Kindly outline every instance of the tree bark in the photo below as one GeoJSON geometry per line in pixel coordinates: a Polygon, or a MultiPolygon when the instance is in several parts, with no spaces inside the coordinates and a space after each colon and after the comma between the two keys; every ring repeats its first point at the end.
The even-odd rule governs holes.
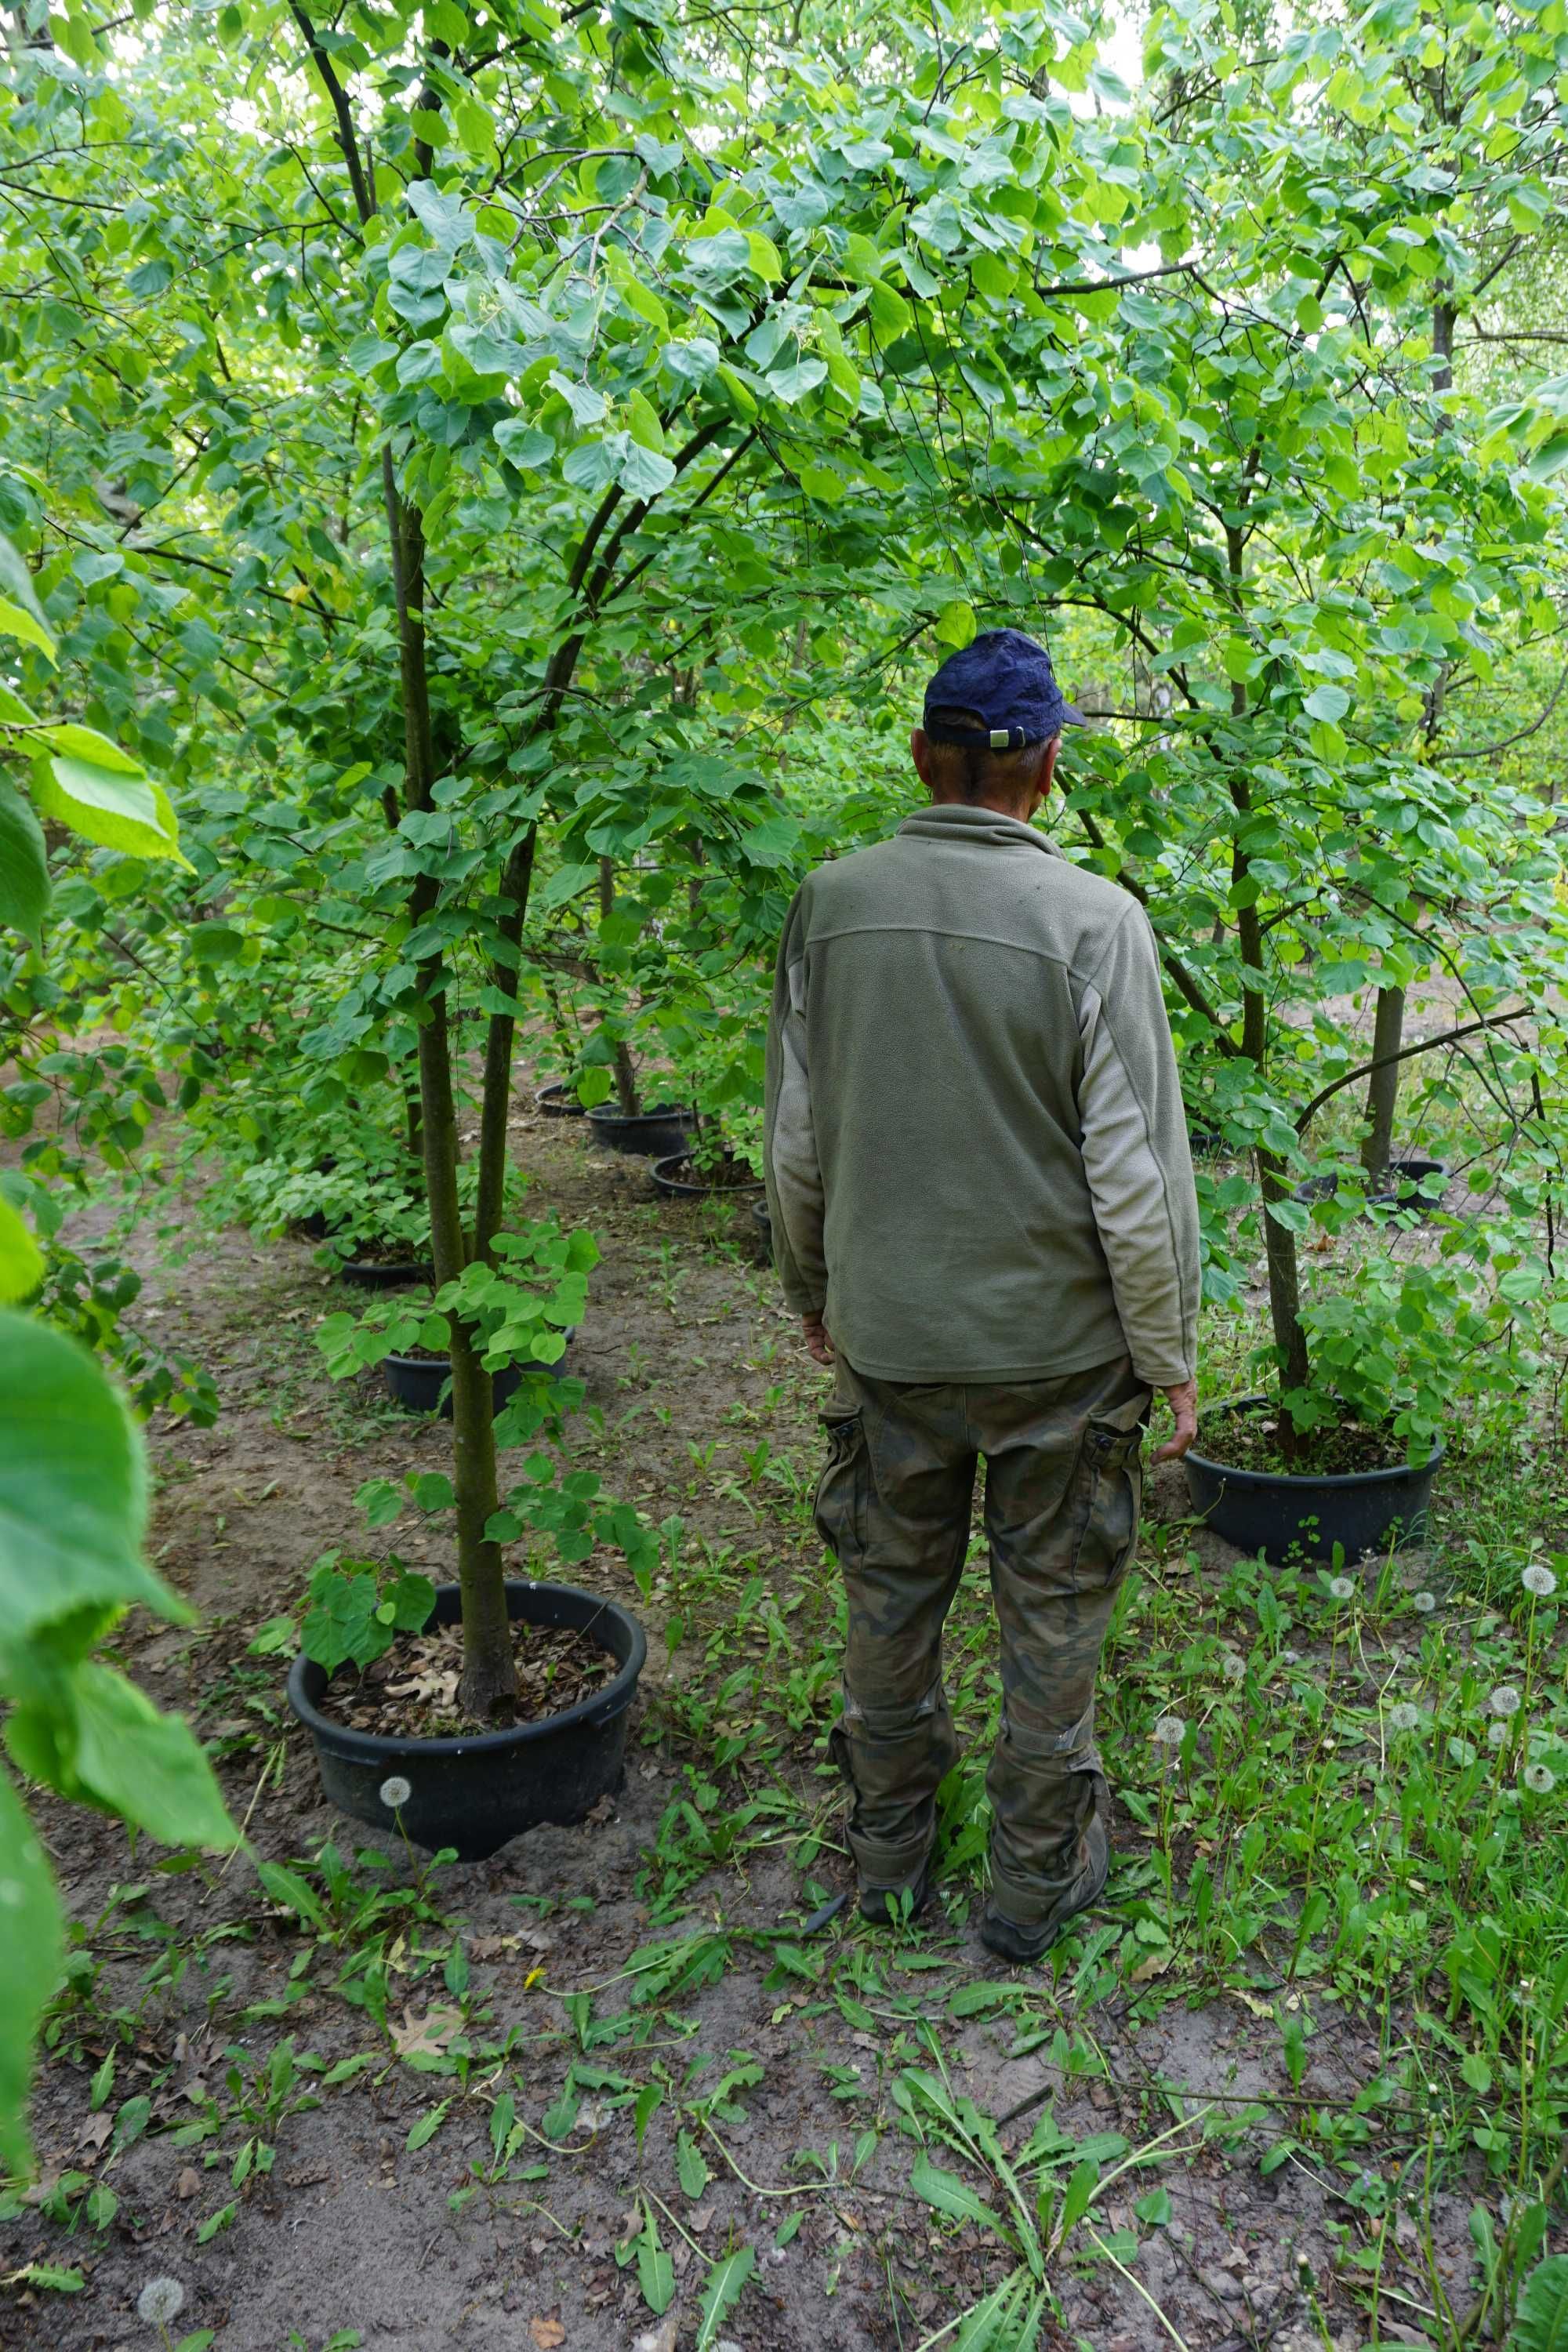
{"type": "MultiPolygon", "coordinates": [[[[454,1433],[453,1473],[464,1644],[458,1704],[479,1721],[508,1718],[514,1709],[517,1687],[500,1547],[485,1532],[499,1506],[491,1375],[483,1368],[476,1328],[454,1315],[448,1318],[454,1433]]],[[[451,974],[439,948],[419,965],[423,1013],[418,1039],[423,1158],[437,1286],[458,1278],[467,1258],[459,1201],[458,1123],[447,997],[451,974]]],[[[415,810],[429,807],[435,762],[423,613],[425,552],[421,516],[399,499],[387,450],[384,486],[400,556],[395,569],[398,612],[400,679],[405,725],[406,802],[415,810]]],[[[438,894],[434,881],[421,875],[410,893],[410,914],[416,925],[431,912],[438,894]]]]}
{"type": "Polygon", "coordinates": [[[1369,1179],[1379,1179],[1386,1171],[1391,1154],[1401,1066],[1398,1057],[1402,1047],[1405,997],[1404,987],[1380,987],[1376,998],[1373,1053],[1374,1066],[1369,1077],[1366,1103],[1368,1128],[1361,1147],[1361,1160],[1369,1179]]]}
{"type": "MultiPolygon", "coordinates": [[[[1287,1170],[1278,1155],[1259,1145],[1256,1156],[1261,1196],[1271,1327],[1279,1360],[1280,1387],[1283,1391],[1309,1384],[1310,1363],[1305,1333],[1300,1318],[1300,1270],[1295,1234],[1269,1215],[1270,1206],[1287,1198],[1290,1190],[1287,1170]]],[[[1262,927],[1255,901],[1237,905],[1237,940],[1244,970],[1241,1055],[1252,1061],[1261,1078],[1268,1060],[1268,1016],[1262,927]]],[[[1226,530],[1228,565],[1238,606],[1245,542],[1239,529],[1231,524],[1226,530]]],[[[1279,1449],[1288,1464],[1295,1458],[1299,1444],[1290,1414],[1281,1411],[1278,1431],[1279,1449]]],[[[1244,820],[1252,807],[1249,779],[1238,774],[1230,781],[1230,795],[1238,818],[1244,820]]],[[[1233,847],[1233,897],[1245,897],[1235,887],[1249,879],[1249,861],[1240,841],[1240,825],[1233,847]]],[[[1247,710],[1247,686],[1238,681],[1232,686],[1233,713],[1240,719],[1247,710]]]]}
{"type": "MultiPolygon", "coordinates": [[[[1300,1318],[1300,1268],[1295,1234],[1268,1213],[1271,1205],[1289,1197],[1289,1171],[1277,1154],[1258,1145],[1256,1159],[1264,1211],[1263,1223],[1271,1326],[1279,1359],[1281,1390],[1307,1386],[1310,1375],[1306,1337],[1300,1318]]],[[[1261,1077],[1267,1062],[1268,1020],[1261,925],[1254,904],[1237,908],[1238,942],[1244,968],[1242,1055],[1254,1063],[1261,1077]]],[[[1280,1452],[1288,1463],[1295,1458],[1298,1436],[1289,1413],[1280,1413],[1278,1434],[1280,1452]]],[[[1250,809],[1250,789],[1247,778],[1237,778],[1230,788],[1239,815],[1250,809]]],[[[1238,845],[1233,852],[1233,881],[1247,876],[1247,859],[1238,845]]]]}
{"type": "MultiPolygon", "coordinates": [[[[620,1115],[628,1118],[638,1117],[641,1107],[635,1069],[625,1038],[617,1038],[614,1050],[614,1073],[620,1115]]],[[[614,864],[607,856],[599,860],[599,899],[601,921],[608,920],[614,910],[616,897],[614,864]]]]}
{"type": "MultiPolygon", "coordinates": [[[[515,1015],[496,1012],[488,1019],[481,1110],[479,1171],[472,1256],[489,1264],[503,1210],[515,1029],[515,1015]]],[[[538,833],[532,824],[510,852],[501,877],[502,911],[498,928],[511,950],[519,952],[526,918],[538,833]]],[[[515,998],[520,978],[519,963],[495,959],[491,966],[491,985],[506,995],[515,998]]]]}

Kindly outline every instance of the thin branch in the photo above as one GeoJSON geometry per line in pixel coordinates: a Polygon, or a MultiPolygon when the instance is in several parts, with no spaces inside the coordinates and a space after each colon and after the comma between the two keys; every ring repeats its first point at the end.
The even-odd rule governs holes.
{"type": "Polygon", "coordinates": [[[1034,285],[1033,291],[1041,299],[1091,294],[1170,277],[1190,274],[1196,266],[1192,260],[1182,263],[1093,280],[1063,281],[1049,285],[1034,285]]]}
{"type": "Polygon", "coordinates": [[[321,44],[313,25],[298,0],[289,0],[290,11],[307,44],[321,79],[332,106],[336,121],[338,142],[347,168],[361,226],[367,225],[378,211],[372,184],[368,183],[356,142],[348,99],[331,60],[321,44]]]}
{"type": "MultiPolygon", "coordinates": [[[[1188,966],[1162,940],[1158,941],[1161,958],[1174,984],[1189,1006],[1209,1022],[1215,1033],[1214,1042],[1222,1055],[1233,1056],[1237,1049],[1226,1031],[1222,1017],[1188,966]]],[[[1126,889],[1147,912],[1150,903],[1146,891],[1124,865],[1114,877],[1119,886],[1126,889]]],[[[1105,840],[1093,818],[1085,811],[1075,811],[1092,846],[1100,851],[1106,847],[1105,840]]]]}
{"type": "Polygon", "coordinates": [[[1409,1046],[1394,1055],[1378,1057],[1348,1071],[1323,1088],[1306,1106],[1295,1122],[1298,1135],[1304,1135],[1307,1127],[1319,1109],[1335,1094],[1379,1069],[1413,1058],[1479,1032],[1501,1027],[1533,1016],[1534,1008],[1525,1004],[1502,1014],[1482,1018],[1456,1027],[1409,1046]]]}
{"type": "Polygon", "coordinates": [[[1568,666],[1566,664],[1555,688],[1538,718],[1514,733],[1488,745],[1458,748],[1431,753],[1432,760],[1483,759],[1531,736],[1546,724],[1568,686],[1568,666]]]}

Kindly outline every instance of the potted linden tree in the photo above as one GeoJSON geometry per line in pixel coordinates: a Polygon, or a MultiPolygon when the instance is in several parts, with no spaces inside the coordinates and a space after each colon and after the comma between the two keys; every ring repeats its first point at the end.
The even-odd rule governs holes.
{"type": "MultiPolygon", "coordinates": [[[[254,919],[284,902],[366,942],[362,972],[302,1041],[308,1053],[417,1073],[416,1117],[434,1282],[427,1300],[380,1299],[358,1323],[330,1318],[321,1336],[334,1370],[404,1355],[440,1358],[454,1424],[451,1474],[416,1476],[412,1499],[456,1518],[457,1581],[437,1591],[399,1570],[330,1557],[313,1577],[290,1692],[340,1802],[428,1843],[485,1852],[548,1809],[579,1811],[616,1773],[643,1640],[634,1622],[604,1598],[505,1574],[503,1545],[546,1542],[566,1561],[618,1550],[646,1590],[657,1538],[588,1472],[563,1468],[563,1423],[582,1384],[552,1375],[582,1308],[593,1244],[506,1209],[514,1035],[574,928],[598,1024],[577,1062],[578,1098],[640,1119],[626,1021],[656,1016],[673,930],[726,875],[739,892],[733,958],[781,926],[797,829],[779,816],[751,762],[694,748],[691,691],[672,682],[673,650],[700,635],[720,740],[746,717],[721,666],[737,633],[759,659],[822,617],[821,568],[792,575],[800,503],[927,495],[902,438],[862,382],[880,341],[910,334],[915,313],[874,239],[900,213],[873,142],[800,194],[735,152],[706,156],[671,106],[667,56],[636,33],[616,47],[613,76],[586,39],[565,69],[558,27],[503,0],[503,42],[448,7],[437,32],[409,27],[397,62],[293,5],[299,62],[324,100],[301,180],[329,194],[332,313],[299,312],[313,382],[311,432],[339,446],[333,478],[355,482],[353,564],[333,563],[330,590],[343,617],[293,678],[289,717],[319,774],[298,824],[284,778],[254,919]],[[580,1771],[549,1748],[543,1731],[583,1736],[595,1754],[580,1771]],[[364,755],[333,774],[330,753],[347,710],[364,755]],[[400,755],[363,718],[377,698],[396,718],[400,755]],[[502,1495],[500,1456],[511,1445],[523,1466],[502,1495]]],[[[836,551],[833,595],[878,583],[889,644],[901,637],[907,541],[858,529],[836,551]]],[[[984,192],[963,194],[953,213],[965,236],[984,230],[984,192]]],[[[382,1525],[408,1497],[388,1487],[372,1499],[382,1525]]],[[[953,586],[938,576],[933,614],[952,606],[953,586]]]]}
{"type": "MultiPolygon", "coordinates": [[[[1218,370],[1207,450],[1187,461],[1184,496],[1201,549],[1178,578],[1068,504],[1044,581],[1106,615],[1163,688],[1158,708],[1128,714],[1136,748],[1108,728],[1071,746],[1062,838],[1145,902],[1161,945],[1186,1088],[1237,1166],[1199,1165],[1210,1297],[1239,1302],[1258,1272],[1267,1288],[1266,1391],[1207,1412],[1187,1469],[1194,1507],[1226,1538],[1277,1557],[1356,1554],[1420,1536],[1446,1425],[1458,1400],[1514,1377],[1520,1313],[1547,1283],[1538,1201],[1527,1187],[1461,1217],[1433,1139],[1394,1147],[1393,1076],[1441,1073],[1421,1089],[1422,1117],[1468,1137],[1472,1210],[1520,1141],[1548,1147],[1542,1106],[1557,1099],[1558,1029],[1533,1012],[1563,989],[1565,960],[1545,809],[1489,760],[1458,764],[1434,756],[1430,697],[1481,630],[1525,640],[1547,610],[1550,491],[1531,476],[1509,431],[1447,437],[1456,399],[1426,362],[1418,316],[1373,415],[1364,409],[1364,315],[1339,291],[1324,227],[1324,285],[1308,306],[1325,331],[1304,342],[1291,321],[1236,323],[1237,352],[1272,333],[1284,361],[1272,377],[1218,370]],[[1390,500],[1442,511],[1441,566],[1387,536],[1390,500]],[[1424,978],[1430,990],[1409,1043],[1391,1013],[1424,978]],[[1321,515],[1338,516],[1334,557],[1321,557],[1321,515]],[[1364,1037],[1356,1011],[1376,992],[1379,1017],[1364,1037]],[[1320,426],[1300,430],[1300,402],[1315,402],[1320,426]]],[[[1195,378],[1215,363],[1167,310],[1158,322],[1167,366],[1195,378]]],[[[1122,495],[1160,507],[1176,458],[1122,495]]],[[[1129,295],[1124,332],[1154,323],[1129,295]]],[[[1405,293],[1392,276],[1384,298],[1396,315],[1405,293]]]]}

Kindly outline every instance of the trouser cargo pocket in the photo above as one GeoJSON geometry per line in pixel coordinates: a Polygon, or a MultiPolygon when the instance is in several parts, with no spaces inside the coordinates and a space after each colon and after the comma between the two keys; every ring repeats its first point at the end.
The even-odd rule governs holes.
{"type": "Polygon", "coordinates": [[[818,1482],[815,1504],[815,1520],[818,1534],[841,1562],[858,1559],[867,1544],[869,1505],[869,1466],[860,1410],[831,1407],[821,1415],[829,1454],[818,1482]]]}
{"type": "Polygon", "coordinates": [[[1075,1591],[1104,1590],[1119,1582],[1130,1562],[1136,1539],[1142,1500],[1142,1446],[1152,1395],[1146,1391],[1124,1404],[1104,1410],[1086,1425],[1077,1475],[1080,1487],[1078,1513],[1079,1532],[1070,1567],[1070,1586],[1075,1591]]]}

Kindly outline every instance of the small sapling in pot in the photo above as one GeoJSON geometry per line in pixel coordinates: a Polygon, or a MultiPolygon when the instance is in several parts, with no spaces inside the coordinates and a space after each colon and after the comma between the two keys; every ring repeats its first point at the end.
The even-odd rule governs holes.
{"type": "MultiPolygon", "coordinates": [[[[383,1567],[329,1553],[309,1580],[289,1688],[289,1706],[310,1734],[328,1799],[352,1817],[462,1860],[479,1859],[539,1822],[577,1821],[622,1778],[628,1710],[647,1652],[642,1628],[613,1601],[559,1584],[508,1580],[504,1591],[518,1686],[511,1725],[475,1732],[459,1696],[462,1664],[460,1593],[390,1557],[383,1567]]],[[[264,1628],[255,1647],[276,1650],[291,1636],[294,1621],[283,1618],[264,1628]]]]}
{"type": "Polygon", "coordinates": [[[496,1412],[514,1395],[524,1374],[555,1376],[585,1307],[587,1275],[597,1257],[596,1245],[587,1233],[563,1234],[551,1218],[496,1236],[494,1265],[472,1263],[428,1300],[378,1301],[357,1317],[342,1312],[326,1318],[316,1335],[331,1376],[341,1379],[379,1364],[392,1396],[416,1411],[450,1411],[451,1330],[455,1320],[467,1322],[480,1366],[491,1378],[496,1412]]]}
{"type": "MultiPolygon", "coordinates": [[[[568,1564],[605,1547],[621,1551],[641,1592],[649,1592],[658,1540],[632,1507],[605,1497],[594,1471],[559,1467],[566,1416],[583,1402],[583,1382],[559,1375],[570,1332],[583,1315],[596,1248],[591,1234],[563,1232],[552,1215],[494,1235],[490,1258],[472,1260],[428,1302],[375,1299],[361,1314],[329,1317],[317,1335],[331,1374],[344,1378],[418,1347],[433,1357],[463,1329],[480,1370],[515,1384],[492,1408],[489,1428],[498,1458],[523,1448],[521,1475],[487,1515],[483,1537],[496,1553],[498,1616],[489,1674],[505,1694],[475,1699],[462,1586],[328,1559],[314,1576],[288,1693],[295,1713],[311,1732],[328,1795],[360,1820],[400,1826],[416,1842],[474,1859],[541,1821],[574,1821],[620,1780],[627,1713],[647,1650],[637,1622],[611,1600],[568,1585],[505,1577],[499,1561],[502,1544],[544,1537],[568,1564]],[[389,1777],[410,1792],[394,1804],[381,1793],[389,1777]]],[[[374,1528],[391,1524],[410,1500],[426,1513],[462,1512],[460,1444],[453,1469],[371,1482],[358,1496],[374,1528]]]]}
{"type": "Polygon", "coordinates": [[[731,1149],[716,1121],[702,1119],[684,1150],[655,1160],[651,1171],[655,1191],[667,1197],[681,1199],[708,1199],[754,1196],[763,1192],[763,1181],[745,1154],[731,1149]]]}
{"type": "MultiPolygon", "coordinates": [[[[1458,1254],[1432,1262],[1373,1249],[1357,1262],[1352,1279],[1322,1285],[1294,1301],[1301,1359],[1298,1377],[1208,1411],[1184,1465],[1193,1506],[1225,1539],[1277,1561],[1360,1557],[1425,1539],[1434,1482],[1444,1451],[1441,1433],[1461,1398],[1500,1384],[1510,1376],[1504,1338],[1510,1309],[1479,1268],[1458,1254]]],[[[1289,1213],[1345,1226],[1363,1213],[1356,1197],[1330,1193],[1313,1206],[1289,1202],[1289,1213]]],[[[1279,1361],[1276,1349],[1264,1349],[1256,1359],[1266,1376],[1279,1361]]],[[[1372,1213],[1397,1233],[1401,1213],[1374,1210],[1372,1213]]]]}

